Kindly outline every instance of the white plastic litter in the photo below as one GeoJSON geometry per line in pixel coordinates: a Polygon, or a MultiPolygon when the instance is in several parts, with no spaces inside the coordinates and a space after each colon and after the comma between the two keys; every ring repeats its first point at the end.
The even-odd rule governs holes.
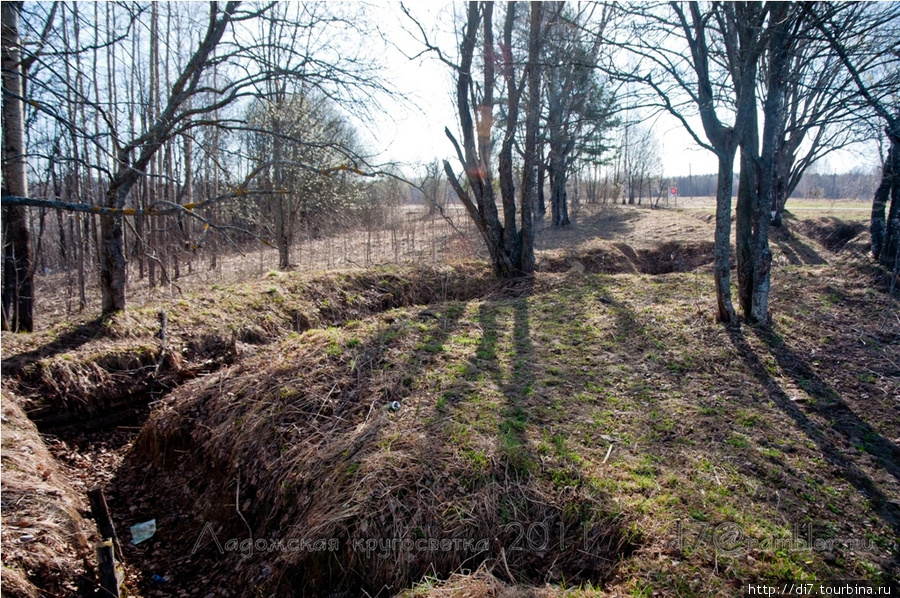
{"type": "Polygon", "coordinates": [[[152,537],[155,533],[157,529],[156,526],[156,520],[154,519],[145,522],[136,524],[130,527],[130,531],[132,536],[132,544],[136,545],[152,537]]]}

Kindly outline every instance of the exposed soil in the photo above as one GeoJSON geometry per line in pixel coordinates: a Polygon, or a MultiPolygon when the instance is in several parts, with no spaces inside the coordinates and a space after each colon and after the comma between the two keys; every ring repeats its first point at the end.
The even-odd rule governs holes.
{"type": "Polygon", "coordinates": [[[817,241],[830,251],[836,253],[846,249],[853,249],[864,254],[869,250],[869,236],[862,234],[869,229],[864,223],[856,221],[844,221],[834,217],[806,220],[797,223],[795,227],[798,232],[817,241]]]}

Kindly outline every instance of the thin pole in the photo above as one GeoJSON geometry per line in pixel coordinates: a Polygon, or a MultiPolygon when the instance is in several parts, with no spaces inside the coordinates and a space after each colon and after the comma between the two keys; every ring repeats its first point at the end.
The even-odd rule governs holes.
{"type": "Polygon", "coordinates": [[[693,199],[693,191],[692,170],[692,166],[689,162],[689,177],[690,197],[692,201],[693,199]]]}

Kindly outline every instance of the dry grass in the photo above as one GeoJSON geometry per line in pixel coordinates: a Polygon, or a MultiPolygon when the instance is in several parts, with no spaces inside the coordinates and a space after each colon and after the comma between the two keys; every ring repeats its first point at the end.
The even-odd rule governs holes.
{"type": "MultiPolygon", "coordinates": [[[[241,587],[265,595],[320,595],[495,596],[734,596],[746,581],[855,578],[896,584],[900,525],[900,424],[896,417],[900,387],[900,320],[888,308],[886,274],[859,257],[866,234],[835,220],[789,221],[787,229],[774,233],[773,330],[727,329],[713,322],[713,290],[709,267],[711,222],[703,212],[609,208],[541,241],[542,270],[531,285],[497,287],[483,266],[342,271],[323,275],[273,273],[246,284],[212,285],[169,305],[170,342],[196,374],[159,403],[123,466],[107,488],[119,528],[155,517],[160,527],[154,541],[126,549],[144,595],[241,587]],[[239,548],[250,538],[272,542],[334,540],[337,548],[273,551],[239,548]],[[806,526],[828,549],[786,550],[777,546],[806,526]],[[400,545],[368,551],[353,540],[391,540],[437,540],[437,549],[400,545]],[[723,550],[716,543],[724,532],[739,534],[740,550],[723,550]],[[220,554],[210,537],[191,553],[208,522],[226,550],[220,554]],[[204,356],[229,353],[215,368],[198,369],[204,356]],[[169,575],[168,587],[159,588],[148,579],[152,574],[169,575]]],[[[154,347],[156,304],[111,322],[96,339],[110,355],[117,343],[154,347]]],[[[13,353],[59,360],[42,352],[58,338],[51,331],[4,349],[5,368],[13,353]]],[[[99,349],[90,338],[69,354],[79,368],[99,349]]]]}
{"type": "MultiPolygon", "coordinates": [[[[593,554],[583,554],[575,540],[536,551],[513,551],[506,557],[509,567],[534,582],[548,575],[606,577],[615,555],[628,552],[634,541],[626,520],[599,494],[587,489],[558,487],[531,478],[532,461],[520,459],[511,443],[519,442],[519,415],[510,415],[509,422],[484,422],[489,426],[507,426],[506,441],[484,438],[482,447],[463,444],[457,424],[443,415],[436,401],[450,390],[450,382],[430,379],[459,335],[474,339],[477,325],[463,303],[440,303],[423,312],[392,310],[374,318],[336,328],[309,330],[203,381],[180,389],[158,410],[136,444],[134,463],[152,459],[162,471],[173,464],[180,473],[153,481],[154,486],[171,484],[169,495],[183,494],[187,504],[203,504],[203,511],[232,535],[244,532],[233,508],[232,486],[241,488],[242,515],[257,537],[339,541],[340,554],[286,553],[272,559],[272,568],[283,573],[263,587],[280,594],[290,590],[320,595],[346,584],[351,588],[400,588],[431,571],[444,576],[469,562],[478,564],[489,551],[516,544],[518,524],[540,522],[548,531],[568,527],[574,537],[583,523],[597,545],[593,554]],[[472,541],[471,548],[363,552],[352,548],[353,539],[472,541]],[[185,493],[177,480],[203,464],[217,464],[216,482],[200,495],[185,493]],[[395,400],[402,406],[395,412],[388,406],[395,400]]],[[[248,583],[257,567],[236,567],[242,583],[248,583]]]]}
{"type": "Polygon", "coordinates": [[[427,304],[434,301],[479,296],[495,286],[487,269],[481,264],[461,262],[451,266],[388,267],[314,274],[269,272],[264,277],[231,286],[211,285],[202,291],[171,303],[152,303],[106,319],[63,323],[31,335],[4,335],[3,368],[8,381],[23,398],[23,405],[30,416],[50,426],[67,422],[75,418],[98,417],[139,402],[147,402],[149,392],[159,393],[194,377],[208,373],[277,338],[317,327],[335,325],[402,305],[427,304]],[[161,345],[157,313],[166,310],[169,349],[160,364],[161,345]]]}
{"type": "Polygon", "coordinates": [[[507,573],[493,572],[489,571],[487,567],[481,566],[474,573],[454,574],[447,579],[427,578],[412,589],[399,594],[399,598],[552,598],[564,596],[567,594],[574,595],[549,586],[542,587],[532,587],[513,584],[499,580],[494,574],[507,575],[507,573]]]}
{"type": "Polygon", "coordinates": [[[3,559],[2,592],[7,597],[32,597],[52,595],[73,595],[80,578],[85,575],[83,559],[91,554],[88,542],[90,527],[79,513],[86,507],[84,499],[75,493],[69,482],[47,450],[36,429],[10,394],[4,390],[2,401],[2,544],[3,559]]]}
{"type": "MultiPolygon", "coordinates": [[[[403,308],[281,339],[220,372],[179,389],[156,411],[136,444],[129,471],[116,483],[129,492],[148,487],[179,501],[173,508],[154,512],[171,531],[159,540],[171,549],[189,550],[206,521],[231,538],[337,540],[338,551],[221,555],[208,543],[190,566],[223,575],[231,584],[296,595],[321,595],[330,591],[392,593],[428,574],[441,578],[483,564],[513,590],[483,573],[418,586],[419,595],[497,595],[549,591],[572,595],[734,595],[746,580],[851,577],[896,584],[900,429],[895,415],[900,388],[897,320],[884,317],[887,298],[879,271],[794,232],[781,241],[790,247],[802,242],[818,260],[795,265],[776,247],[772,331],[726,329],[713,322],[712,281],[705,269],[656,275],[597,275],[571,266],[566,273],[542,273],[534,284],[464,301],[436,301],[424,309],[403,308]],[[379,555],[354,549],[354,539],[485,539],[487,550],[424,551],[394,547],[379,555]],[[782,550],[771,547],[806,529],[828,549],[782,550]],[[722,552],[709,534],[739,530],[740,550],[722,552]],[[161,474],[147,477],[146,462],[152,459],[161,474]],[[200,487],[183,483],[196,475],[207,481],[200,487]],[[530,546],[520,532],[539,534],[530,546]]],[[[201,582],[186,569],[177,569],[188,590],[201,582]]]]}
{"type": "MultiPolygon", "coordinates": [[[[398,210],[386,228],[348,230],[319,238],[297,238],[290,254],[294,271],[316,276],[328,271],[367,267],[392,266],[438,266],[452,262],[486,257],[473,224],[461,206],[451,206],[446,210],[447,218],[427,214],[421,206],[409,206],[398,210]]],[[[221,238],[222,255],[213,256],[209,249],[193,254],[180,253],[180,276],[176,279],[158,283],[151,287],[148,276],[141,276],[135,259],[129,265],[128,303],[131,308],[163,303],[174,303],[194,293],[206,291],[211,285],[232,286],[254,278],[262,278],[269,272],[278,268],[278,253],[274,248],[254,241],[243,245],[236,251],[221,238]]],[[[67,322],[78,315],[77,272],[53,272],[35,277],[36,312],[35,319],[38,329],[46,329],[67,322]]],[[[97,273],[87,272],[85,314],[95,314],[100,312],[100,294],[95,281],[97,273]]]]}

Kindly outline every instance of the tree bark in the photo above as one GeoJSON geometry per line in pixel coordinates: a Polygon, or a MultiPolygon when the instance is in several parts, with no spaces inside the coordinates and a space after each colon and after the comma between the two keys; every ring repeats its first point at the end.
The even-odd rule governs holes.
{"type": "MultiPolygon", "coordinates": [[[[756,111],[748,111],[741,144],[741,167],[736,220],[736,241],[740,307],[746,321],[761,325],[768,325],[768,299],[772,258],[768,243],[768,236],[771,219],[771,208],[775,201],[776,158],[784,132],[784,101],[789,61],[789,43],[788,29],[793,23],[789,14],[791,4],[777,3],[770,8],[770,23],[766,32],[768,36],[768,59],[766,67],[766,95],[763,105],[763,128],[761,149],[756,111]]],[[[741,100],[756,106],[755,82],[748,82],[740,87],[741,100]]]]}
{"type": "MultiPolygon", "coordinates": [[[[458,182],[450,164],[445,159],[444,166],[449,182],[472,218],[488,249],[495,275],[500,278],[509,278],[517,276],[519,272],[518,256],[511,254],[508,247],[504,242],[504,228],[500,221],[493,194],[490,162],[478,152],[488,147],[493,113],[486,110],[489,105],[492,109],[493,67],[485,68],[485,96],[481,106],[477,108],[481,113],[477,138],[469,100],[473,85],[472,66],[481,11],[478,2],[470,2],[467,9],[467,23],[460,51],[460,64],[457,70],[456,102],[463,139],[461,148],[449,130],[445,131],[455,147],[459,161],[463,164],[467,180],[474,196],[474,201],[458,182]]],[[[484,22],[486,27],[491,23],[492,3],[484,3],[484,22]]]]}
{"type": "Polygon", "coordinates": [[[567,192],[566,188],[567,182],[567,174],[566,161],[564,157],[558,154],[551,152],[551,165],[549,170],[551,183],[551,222],[553,226],[566,226],[570,224],[568,213],[567,192]]]}
{"type": "Polygon", "coordinates": [[[886,131],[891,141],[888,157],[883,168],[882,180],[876,193],[873,205],[871,225],[873,255],[884,265],[893,269],[897,267],[898,257],[900,253],[900,139],[889,127],[886,131]],[[876,234],[878,239],[876,244],[876,234]]]}
{"type": "Polygon", "coordinates": [[[542,143],[539,143],[538,153],[539,153],[537,180],[537,202],[535,210],[535,219],[539,220],[544,217],[546,210],[546,203],[544,190],[546,171],[543,154],[542,143]]]}
{"type": "Polygon", "coordinates": [[[516,15],[516,2],[508,2],[506,17],[504,22],[503,39],[501,49],[503,65],[502,70],[507,90],[508,103],[506,128],[498,157],[498,176],[504,215],[504,235],[506,243],[513,245],[521,242],[516,229],[516,213],[515,190],[512,153],[515,140],[515,132],[518,125],[521,90],[516,82],[515,69],[512,53],[512,37],[516,15]]]}
{"type": "MultiPolygon", "coordinates": [[[[2,156],[2,194],[28,197],[25,149],[24,110],[22,99],[24,85],[18,27],[21,8],[21,2],[3,2],[2,9],[2,84],[4,92],[2,98],[3,149],[2,156]]],[[[31,250],[26,208],[18,206],[3,206],[3,221],[2,327],[6,330],[29,332],[33,331],[33,275],[31,263],[31,250]]]]}
{"type": "MultiPolygon", "coordinates": [[[[753,271],[754,267],[752,244],[753,230],[753,212],[759,195],[758,191],[759,177],[758,166],[755,159],[758,145],[758,135],[755,121],[741,145],[740,152],[740,169],[735,218],[735,239],[738,288],[738,306],[745,317],[750,313],[752,304],[753,271]]],[[[748,117],[756,121],[755,114],[748,117]]]]}
{"type": "Polygon", "coordinates": [[[892,173],[892,154],[894,149],[893,143],[883,164],[881,181],[875,193],[870,219],[871,250],[874,258],[880,261],[881,256],[884,246],[886,227],[886,209],[890,196],[893,178],[892,173]]]}
{"type": "MultiPolygon", "coordinates": [[[[678,17],[691,51],[693,69],[697,76],[697,94],[696,101],[705,134],[718,155],[719,163],[717,194],[714,271],[718,309],[717,318],[720,322],[729,323],[736,320],[730,294],[730,270],[729,266],[731,201],[734,156],[737,148],[744,145],[744,138],[749,128],[755,124],[756,103],[753,91],[757,77],[757,63],[763,46],[757,42],[766,12],[756,3],[716,5],[712,10],[721,11],[719,21],[727,26],[722,32],[723,44],[729,59],[730,75],[737,100],[733,127],[724,126],[716,113],[712,82],[710,76],[710,48],[707,40],[708,18],[704,17],[699,3],[693,2],[688,5],[690,21],[678,3],[670,4],[678,17]]],[[[738,226],[744,226],[739,205],[738,226]]]]}
{"type": "Polygon", "coordinates": [[[768,241],[771,218],[771,206],[776,204],[779,190],[778,159],[784,141],[786,123],[785,104],[791,43],[789,28],[796,24],[798,17],[791,18],[790,13],[794,8],[788,3],[776,3],[771,6],[766,95],[763,107],[764,120],[761,152],[758,164],[758,196],[752,213],[754,232],[752,243],[753,273],[753,285],[751,291],[751,309],[745,316],[750,322],[765,326],[769,323],[768,302],[771,279],[772,256],[768,241]]]}
{"type": "Polygon", "coordinates": [[[533,246],[534,242],[533,213],[536,194],[536,167],[538,167],[537,152],[537,144],[540,110],[541,72],[540,58],[541,40],[541,29],[543,18],[543,2],[532,2],[530,6],[531,10],[527,73],[529,95],[526,119],[526,128],[522,193],[521,219],[522,223],[521,272],[527,275],[533,274],[535,265],[533,246]]]}
{"type": "MultiPolygon", "coordinates": [[[[279,270],[286,270],[290,269],[290,241],[288,217],[289,206],[286,206],[287,200],[284,194],[277,193],[273,195],[274,213],[275,239],[279,257],[279,270]]],[[[284,165],[275,165],[271,170],[272,176],[271,180],[276,190],[284,187],[284,165]]],[[[275,162],[283,160],[283,139],[273,135],[272,142],[272,155],[275,162]]],[[[273,109],[271,116],[271,130],[276,131],[283,129],[279,114],[273,109]]]]}
{"type": "Polygon", "coordinates": [[[718,164],[718,175],[715,228],[714,239],[714,271],[717,305],[717,321],[724,323],[731,323],[735,317],[731,298],[730,263],[731,201],[732,197],[734,150],[732,149],[729,156],[728,152],[720,153],[718,164]]]}

